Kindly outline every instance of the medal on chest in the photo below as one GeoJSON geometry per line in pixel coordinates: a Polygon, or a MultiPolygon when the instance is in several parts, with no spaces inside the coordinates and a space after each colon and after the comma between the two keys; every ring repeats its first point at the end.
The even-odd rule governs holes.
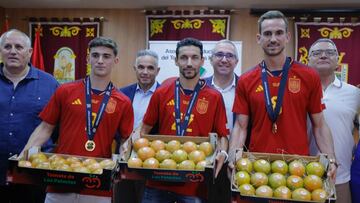
{"type": "Polygon", "coordinates": [[[91,92],[91,86],[90,77],[85,78],[85,83],[86,89],[85,87],[86,103],[86,127],[87,141],[86,141],[84,146],[86,151],[91,152],[95,150],[96,145],[94,141],[94,137],[96,133],[96,131],[104,114],[106,107],[111,95],[111,91],[113,87],[112,83],[110,82],[106,88],[105,91],[104,96],[101,102],[98,112],[95,117],[94,124],[92,122],[92,113],[91,92]]]}
{"type": "Polygon", "coordinates": [[[94,151],[94,150],[96,146],[95,142],[92,140],[87,140],[86,144],[85,142],[85,147],[86,151],[90,151],[88,152],[94,151]]]}
{"type": "Polygon", "coordinates": [[[290,68],[291,64],[291,58],[287,57],[284,64],[282,68],[283,73],[282,73],[278,91],[277,98],[275,102],[275,106],[273,108],[273,103],[271,99],[269,83],[267,74],[267,67],[265,61],[264,61],[260,64],[261,68],[261,77],[262,85],[264,89],[264,96],[266,109],[269,117],[272,123],[271,127],[271,131],[273,134],[277,134],[278,130],[278,126],[276,122],[279,116],[285,91],[285,89],[288,77],[288,72],[290,68]]]}

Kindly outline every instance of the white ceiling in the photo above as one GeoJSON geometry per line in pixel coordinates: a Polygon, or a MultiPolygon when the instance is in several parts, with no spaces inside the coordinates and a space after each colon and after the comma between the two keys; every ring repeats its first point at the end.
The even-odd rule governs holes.
{"type": "Polygon", "coordinates": [[[229,9],[252,8],[259,8],[268,9],[273,8],[292,9],[301,8],[316,9],[343,8],[360,9],[360,0],[180,0],[115,0],[40,0],[0,0],[0,7],[7,8],[43,8],[41,9],[50,8],[95,8],[110,9],[114,8],[133,9],[162,9],[170,7],[182,7],[186,6],[193,7],[206,7],[210,9],[229,9]]]}

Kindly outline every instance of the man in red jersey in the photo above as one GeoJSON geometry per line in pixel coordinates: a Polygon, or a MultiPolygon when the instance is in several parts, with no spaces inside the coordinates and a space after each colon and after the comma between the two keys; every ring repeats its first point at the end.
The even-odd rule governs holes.
{"type": "MultiPolygon", "coordinates": [[[[185,136],[208,136],[208,132],[216,132],[219,136],[218,153],[216,159],[217,162],[216,175],[219,171],[227,156],[227,150],[228,142],[226,137],[229,133],[226,127],[226,114],[224,104],[220,93],[213,89],[207,86],[204,80],[200,80],[199,69],[204,63],[202,43],[196,39],[190,38],[186,38],[177,43],[175,64],[179,67],[180,76],[162,84],[154,93],[151,99],[143,120],[143,123],[140,134],[145,134],[149,133],[153,126],[158,124],[159,130],[158,134],[185,136]]],[[[173,183],[157,181],[148,181],[143,198],[143,202],[147,203],[152,202],[202,202],[206,197],[206,185],[197,183],[173,183]]]]}
{"type": "MultiPolygon", "coordinates": [[[[233,163],[234,159],[235,149],[243,147],[246,137],[249,117],[251,117],[252,125],[249,151],[255,152],[278,153],[309,155],[309,143],[306,123],[308,114],[310,116],[316,142],[321,152],[329,155],[332,164],[328,175],[330,175],[334,181],[336,172],[334,148],[331,133],[325,121],[322,111],[325,106],[321,103],[322,95],[322,89],[319,76],[314,70],[304,65],[293,61],[290,57],[286,57],[285,49],[285,45],[289,42],[290,36],[288,29],[288,22],[285,16],[279,11],[269,11],[261,16],[258,22],[259,32],[257,35],[257,41],[264,51],[264,60],[255,67],[240,77],[238,82],[233,110],[237,115],[237,117],[230,142],[230,158],[233,163]]],[[[232,163],[228,164],[233,167],[232,163]]]]}
{"type": "MultiPolygon", "coordinates": [[[[58,88],[47,105],[40,114],[42,122],[33,132],[24,150],[28,149],[33,146],[41,146],[50,136],[56,125],[60,126],[58,144],[55,149],[55,153],[107,158],[111,157],[111,145],[117,132],[122,135],[122,139],[128,138],[132,131],[133,121],[133,111],[130,100],[113,86],[111,80],[111,72],[114,66],[118,61],[117,52],[118,52],[116,43],[112,40],[107,38],[99,37],[89,42],[90,53],[88,59],[88,63],[91,64],[91,74],[83,80],[79,80],[74,82],[64,84],[58,88]]],[[[47,189],[48,191],[45,202],[102,202],[111,203],[111,191],[73,190],[68,188],[52,187],[47,189]]]]}

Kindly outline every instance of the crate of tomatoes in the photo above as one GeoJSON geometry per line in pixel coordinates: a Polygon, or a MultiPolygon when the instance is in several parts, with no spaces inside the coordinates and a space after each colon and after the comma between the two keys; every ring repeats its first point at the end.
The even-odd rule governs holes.
{"type": "Polygon", "coordinates": [[[214,175],[214,163],[216,151],[217,135],[216,133],[210,133],[208,137],[177,136],[163,135],[146,135],[132,141],[131,144],[131,151],[130,149],[120,162],[121,179],[147,179],[159,181],[178,182],[202,182],[206,180],[212,180],[214,175]]]}
{"type": "Polygon", "coordinates": [[[9,182],[22,184],[49,185],[63,186],[81,189],[110,190],[111,189],[113,177],[118,169],[118,155],[113,155],[112,159],[77,156],[64,154],[48,153],[41,152],[37,149],[31,149],[26,152],[24,156],[20,158],[15,155],[9,158],[9,162],[7,180],[9,182]]]}
{"type": "Polygon", "coordinates": [[[283,154],[244,152],[240,148],[236,154],[235,165],[231,179],[231,189],[237,199],[249,199],[256,202],[335,202],[336,198],[335,185],[326,174],[329,169],[329,161],[326,155],[310,156],[306,156],[283,154]]]}

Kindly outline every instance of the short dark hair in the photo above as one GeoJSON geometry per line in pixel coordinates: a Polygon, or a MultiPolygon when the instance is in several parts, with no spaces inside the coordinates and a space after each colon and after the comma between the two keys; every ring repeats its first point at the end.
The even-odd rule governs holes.
{"type": "Polygon", "coordinates": [[[88,46],[91,51],[92,48],[102,46],[112,49],[115,56],[117,56],[118,52],[118,48],[117,43],[113,40],[109,38],[103,37],[97,37],[93,39],[88,43],[88,46]]]}
{"type": "Polygon", "coordinates": [[[285,21],[285,27],[287,32],[288,30],[288,26],[289,24],[287,19],[285,15],[281,12],[277,10],[271,10],[261,15],[258,21],[258,28],[260,35],[261,33],[261,26],[263,21],[269,19],[283,19],[284,23],[285,21]]]}
{"type": "Polygon", "coordinates": [[[184,38],[184,39],[180,41],[177,43],[176,52],[176,57],[178,57],[179,51],[180,48],[186,46],[194,46],[199,48],[200,50],[201,58],[203,58],[203,44],[198,39],[192,38],[184,38]]]}

